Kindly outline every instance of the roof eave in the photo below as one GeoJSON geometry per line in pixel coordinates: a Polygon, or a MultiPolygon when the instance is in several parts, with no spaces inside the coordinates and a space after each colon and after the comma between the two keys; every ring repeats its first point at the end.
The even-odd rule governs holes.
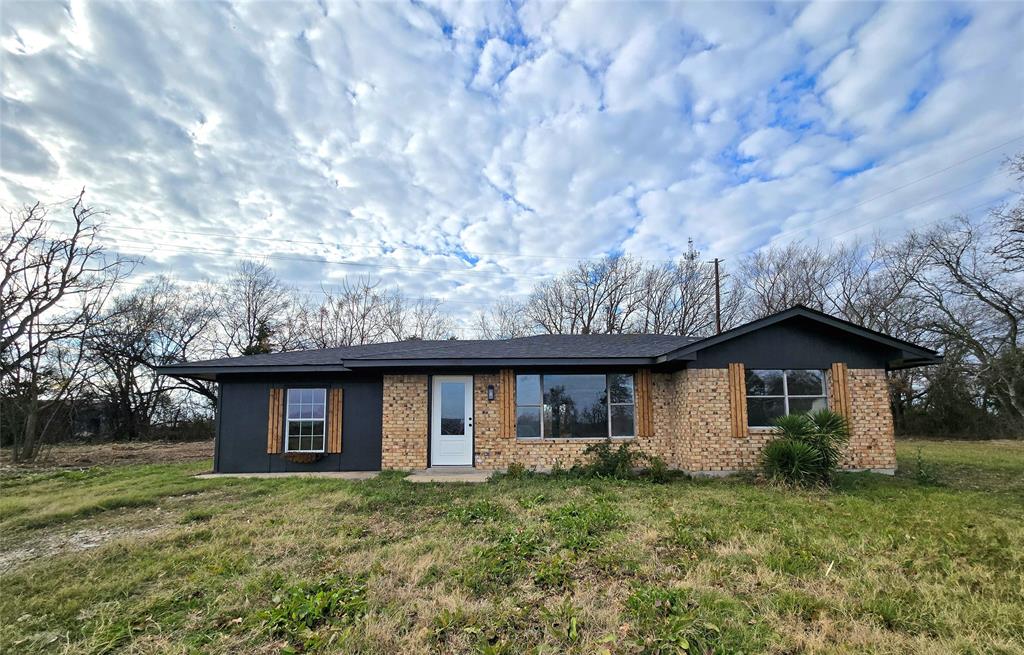
{"type": "Polygon", "coordinates": [[[281,373],[304,372],[348,372],[352,369],[340,364],[333,364],[329,365],[283,365],[234,366],[182,365],[161,366],[154,368],[157,374],[179,377],[213,380],[219,374],[252,373],[263,373],[268,372],[281,373]]]}
{"type": "Polygon", "coordinates": [[[421,359],[378,359],[346,360],[345,365],[353,369],[378,368],[432,368],[455,367],[511,367],[534,366],[597,366],[606,365],[629,366],[645,366],[655,363],[655,357],[610,357],[608,358],[443,358],[421,359]]]}

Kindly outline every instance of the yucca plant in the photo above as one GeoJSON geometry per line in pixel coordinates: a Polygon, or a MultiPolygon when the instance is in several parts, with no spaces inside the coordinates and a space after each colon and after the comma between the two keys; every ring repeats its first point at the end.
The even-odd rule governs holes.
{"type": "Polygon", "coordinates": [[[795,484],[813,484],[819,480],[821,465],[821,455],[815,448],[805,442],[789,438],[780,438],[772,441],[766,445],[762,453],[764,472],[772,480],[783,481],[795,484]]]}
{"type": "Polygon", "coordinates": [[[779,417],[775,423],[775,429],[779,437],[767,444],[762,454],[762,464],[766,474],[771,478],[795,484],[829,483],[838,467],[843,447],[849,439],[849,424],[843,416],[827,409],[807,414],[795,414],[779,417]]]}

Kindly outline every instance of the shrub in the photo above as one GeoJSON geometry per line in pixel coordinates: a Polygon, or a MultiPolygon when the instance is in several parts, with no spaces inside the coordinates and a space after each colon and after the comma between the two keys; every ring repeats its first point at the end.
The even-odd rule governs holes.
{"type": "Polygon", "coordinates": [[[797,484],[806,484],[818,481],[821,464],[821,456],[814,447],[802,441],[790,438],[780,438],[769,442],[763,450],[762,457],[764,472],[770,479],[797,484]]]}
{"type": "Polygon", "coordinates": [[[646,461],[646,455],[641,452],[632,444],[628,442],[624,442],[615,447],[609,438],[590,445],[583,451],[583,455],[590,458],[588,462],[572,466],[572,472],[583,477],[591,477],[625,479],[636,477],[636,472],[640,465],[646,461]]]}
{"type": "Polygon", "coordinates": [[[648,459],[649,464],[644,474],[649,480],[655,483],[667,483],[671,477],[671,473],[666,462],[663,458],[657,456],[653,456],[648,459]]]}
{"type": "Polygon", "coordinates": [[[809,414],[794,414],[778,418],[775,423],[775,429],[779,437],[767,444],[762,453],[762,466],[766,475],[773,480],[802,485],[818,483],[828,484],[838,468],[843,448],[849,437],[849,427],[845,417],[826,409],[809,414]]]}
{"type": "Polygon", "coordinates": [[[509,465],[504,475],[505,478],[512,479],[521,479],[526,477],[531,473],[525,466],[525,465],[519,462],[511,462],[509,465]]]}

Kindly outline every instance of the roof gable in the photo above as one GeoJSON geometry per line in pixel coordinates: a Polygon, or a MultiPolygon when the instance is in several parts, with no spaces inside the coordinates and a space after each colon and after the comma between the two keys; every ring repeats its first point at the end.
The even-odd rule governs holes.
{"type": "Polygon", "coordinates": [[[798,305],[786,310],[742,325],[713,336],[693,342],[658,357],[659,363],[691,359],[699,352],[758,331],[771,326],[794,320],[806,321],[897,351],[901,354],[899,361],[893,362],[895,368],[940,362],[942,358],[935,351],[858,325],[803,306],[798,305]]]}

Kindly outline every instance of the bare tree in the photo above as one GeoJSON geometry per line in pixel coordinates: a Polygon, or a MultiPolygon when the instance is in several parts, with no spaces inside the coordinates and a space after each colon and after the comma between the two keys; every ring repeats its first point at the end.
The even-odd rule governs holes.
{"type": "MultiPolygon", "coordinates": [[[[649,266],[644,270],[640,294],[643,309],[634,328],[638,332],[703,336],[712,334],[716,328],[715,313],[715,279],[713,263],[702,259],[691,239],[686,253],[676,262],[649,266]]],[[[723,326],[726,330],[736,324],[741,309],[740,302],[742,296],[728,272],[721,270],[722,291],[721,298],[723,326]]]]}
{"type": "Polygon", "coordinates": [[[217,399],[212,384],[199,380],[175,379],[155,374],[155,367],[211,356],[213,349],[213,331],[216,319],[213,291],[205,287],[183,289],[167,277],[159,277],[149,281],[135,291],[115,298],[108,316],[92,330],[87,339],[89,357],[97,365],[98,373],[90,379],[92,387],[112,410],[113,425],[118,436],[131,440],[145,438],[158,412],[170,409],[178,398],[173,395],[177,391],[195,392],[212,404],[217,399]]]}
{"type": "Polygon", "coordinates": [[[532,333],[531,325],[527,317],[525,304],[506,297],[498,299],[495,303],[485,310],[478,312],[475,319],[476,327],[483,339],[508,339],[526,336],[532,333]]]}
{"type": "Polygon", "coordinates": [[[1022,342],[1021,323],[1024,318],[1024,283],[1014,260],[1001,250],[1004,241],[991,220],[976,225],[966,217],[958,217],[952,221],[922,233],[913,233],[906,239],[906,249],[923,253],[926,265],[914,280],[915,288],[930,312],[925,324],[928,330],[949,340],[964,345],[977,365],[979,378],[991,392],[999,409],[1017,423],[1024,426],[1024,346],[1022,342]]]}
{"type": "Polygon", "coordinates": [[[96,316],[116,283],[130,273],[137,261],[107,252],[97,240],[102,213],[84,205],[84,189],[74,201],[69,201],[72,227],[68,234],[56,234],[47,216],[50,208],[38,202],[17,211],[6,211],[10,232],[0,240],[0,372],[5,373],[32,357],[37,357],[56,341],[80,337],[89,324],[91,318],[96,316]]]}
{"type": "Polygon", "coordinates": [[[453,338],[454,326],[452,319],[444,310],[440,301],[429,299],[420,299],[410,300],[402,296],[395,290],[388,294],[385,316],[385,326],[389,338],[396,340],[437,340],[453,338]]]}
{"type": "Polygon", "coordinates": [[[641,286],[642,268],[641,263],[629,256],[610,256],[596,262],[580,262],[574,268],[555,279],[541,284],[534,289],[526,306],[526,313],[531,323],[540,331],[553,334],[576,334],[633,332],[633,323],[642,306],[641,286]]]}
{"type": "Polygon", "coordinates": [[[380,289],[380,280],[362,277],[353,280],[344,280],[338,288],[322,288],[323,300],[301,311],[300,330],[311,347],[328,348],[375,343],[382,341],[387,336],[388,294],[380,289]]]}
{"type": "Polygon", "coordinates": [[[132,270],[136,261],[105,250],[97,239],[103,214],[85,205],[84,189],[76,199],[51,207],[39,203],[6,213],[10,231],[0,238],[0,380],[7,401],[13,399],[5,413],[3,431],[10,436],[14,460],[29,460],[37,455],[47,427],[43,412],[68,401],[80,389],[84,369],[82,351],[85,335],[97,321],[114,286],[132,270]],[[72,226],[66,233],[58,233],[48,218],[49,211],[55,208],[68,208],[72,226]]]}
{"type": "Polygon", "coordinates": [[[220,288],[218,301],[218,319],[220,327],[220,351],[226,356],[248,355],[288,349],[291,344],[290,310],[293,304],[292,290],[282,283],[268,264],[251,260],[245,260],[239,263],[233,276],[220,288]]]}

